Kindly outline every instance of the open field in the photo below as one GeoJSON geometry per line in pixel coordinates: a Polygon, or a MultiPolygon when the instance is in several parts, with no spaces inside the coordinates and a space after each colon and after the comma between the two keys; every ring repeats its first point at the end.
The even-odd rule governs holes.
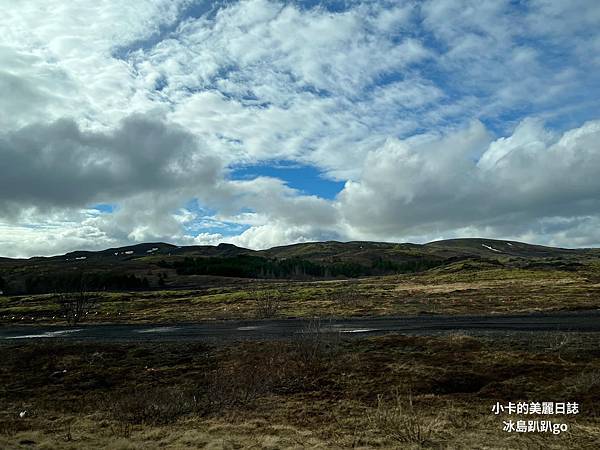
{"type": "Polygon", "coordinates": [[[59,342],[31,342],[0,346],[0,448],[78,449],[93,448],[135,449],[257,448],[597,448],[600,444],[600,349],[600,335],[591,333],[442,334],[437,336],[391,335],[347,341],[340,338],[307,331],[293,340],[270,342],[249,342],[213,347],[201,343],[143,344],[91,344],[59,342]],[[497,402],[580,402],[579,415],[537,416],[493,415],[492,407],[497,402]],[[557,435],[550,433],[503,433],[501,421],[510,419],[548,419],[568,424],[568,431],[557,435]]]}
{"type": "MultiPolygon", "coordinates": [[[[426,314],[497,314],[597,309],[600,305],[600,278],[595,270],[570,271],[509,269],[430,271],[417,275],[396,275],[348,280],[303,282],[289,282],[261,280],[223,280],[220,286],[211,284],[201,289],[180,289],[125,292],[95,292],[96,306],[86,318],[85,322],[185,322],[215,319],[250,319],[264,317],[345,317],[426,314]],[[270,310],[264,311],[265,302],[269,302],[270,310]]],[[[52,294],[0,297],[0,323],[10,324],[27,323],[60,323],[64,321],[52,294]]]]}

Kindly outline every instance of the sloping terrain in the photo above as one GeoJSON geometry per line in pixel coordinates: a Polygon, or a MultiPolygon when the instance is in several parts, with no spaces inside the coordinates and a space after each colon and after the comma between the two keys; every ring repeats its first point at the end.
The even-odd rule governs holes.
{"type": "Polygon", "coordinates": [[[533,258],[587,258],[600,256],[600,249],[568,249],[535,245],[512,241],[472,238],[463,238],[431,242],[426,244],[370,242],[366,241],[342,242],[332,241],[295,244],[257,251],[243,248],[230,244],[220,244],[216,246],[177,246],[165,243],[146,243],[97,251],[77,251],[50,257],[35,257],[28,259],[16,259],[0,257],[0,266],[20,266],[24,265],[87,260],[97,262],[109,262],[137,260],[141,258],[198,257],[232,257],[242,255],[248,255],[279,259],[300,258],[315,262],[343,260],[356,262],[373,260],[377,258],[404,259],[423,257],[433,257],[442,259],[457,258],[490,258],[495,259],[504,257],[533,258]]]}
{"type": "Polygon", "coordinates": [[[492,255],[499,256],[529,258],[540,258],[583,257],[598,254],[598,249],[568,249],[529,244],[513,241],[471,238],[465,238],[463,239],[456,239],[437,241],[426,244],[423,246],[434,251],[451,252],[456,252],[471,255],[477,255],[483,257],[488,257],[492,255]]]}
{"type": "Polygon", "coordinates": [[[364,242],[337,242],[333,241],[297,244],[256,251],[225,244],[214,246],[179,246],[163,243],[146,243],[100,251],[77,251],[53,257],[36,257],[28,259],[0,258],[0,289],[7,293],[40,293],[51,292],[82,283],[85,276],[90,288],[97,290],[123,290],[157,288],[184,288],[207,286],[207,277],[282,279],[300,280],[353,278],[369,276],[424,272],[428,270],[445,271],[498,267],[537,269],[575,270],[600,260],[600,249],[567,249],[488,239],[453,239],[425,244],[364,242]]]}

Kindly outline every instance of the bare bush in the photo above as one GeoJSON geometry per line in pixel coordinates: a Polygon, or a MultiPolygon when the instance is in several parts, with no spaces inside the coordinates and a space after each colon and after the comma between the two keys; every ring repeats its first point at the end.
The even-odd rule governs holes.
{"type": "Polygon", "coordinates": [[[600,389],[600,370],[591,370],[589,371],[585,371],[579,374],[573,378],[569,378],[569,383],[568,390],[573,394],[577,395],[586,394],[592,392],[598,392],[600,389]]]}
{"type": "Polygon", "coordinates": [[[271,289],[269,290],[256,290],[252,293],[252,297],[255,303],[256,316],[262,319],[267,318],[271,318],[276,316],[283,296],[281,291],[277,289],[271,289]]]}
{"type": "Polygon", "coordinates": [[[119,395],[112,403],[109,407],[110,412],[113,418],[121,423],[132,424],[146,424],[155,425],[172,423],[181,416],[193,412],[196,408],[196,400],[193,393],[181,389],[173,388],[168,388],[156,387],[147,389],[136,389],[128,393],[119,395]]]}
{"type": "Polygon", "coordinates": [[[269,394],[282,394],[301,391],[314,384],[311,376],[315,374],[299,359],[295,347],[288,342],[268,342],[261,346],[260,352],[249,351],[242,345],[232,357],[220,361],[201,376],[193,387],[188,386],[158,387],[143,389],[136,389],[113,398],[105,407],[115,421],[125,424],[168,424],[187,414],[209,415],[244,409],[252,408],[257,400],[269,394]]]}
{"type": "Polygon", "coordinates": [[[96,298],[83,288],[76,292],[60,293],[55,294],[55,299],[58,305],[62,315],[70,325],[75,325],[85,318],[85,316],[94,310],[96,306],[96,298]]]}
{"type": "Polygon", "coordinates": [[[120,437],[126,438],[130,438],[133,430],[133,426],[131,423],[123,422],[117,422],[110,425],[110,429],[113,435],[120,437]]]}
{"type": "Polygon", "coordinates": [[[216,412],[236,407],[244,407],[250,405],[260,396],[266,393],[269,388],[267,381],[263,377],[265,373],[263,366],[253,366],[244,364],[231,367],[226,367],[222,366],[216,369],[209,379],[204,398],[203,406],[204,412],[216,412]]]}
{"type": "Polygon", "coordinates": [[[208,379],[204,400],[207,411],[213,412],[236,407],[245,407],[250,405],[257,399],[266,394],[292,392],[304,387],[306,377],[304,369],[292,347],[287,342],[271,342],[264,345],[259,353],[248,353],[242,352],[226,363],[221,363],[211,374],[208,379]]]}
{"type": "Polygon", "coordinates": [[[562,360],[562,356],[567,352],[572,343],[572,338],[570,334],[565,332],[561,333],[555,332],[557,333],[549,333],[546,337],[546,341],[548,346],[547,351],[555,353],[559,356],[557,357],[562,360]]]}
{"type": "Polygon", "coordinates": [[[331,329],[330,325],[325,323],[319,318],[313,318],[308,321],[296,335],[293,342],[295,353],[299,362],[307,369],[318,370],[328,359],[327,357],[337,350],[340,342],[340,333],[331,329]]]}
{"type": "Polygon", "coordinates": [[[30,421],[28,420],[19,419],[18,417],[10,417],[5,412],[0,418],[0,435],[11,436],[22,432],[31,430],[32,426],[30,421]]]}
{"type": "Polygon", "coordinates": [[[386,401],[383,395],[378,395],[377,400],[377,406],[367,413],[367,420],[371,428],[387,437],[399,442],[423,445],[429,440],[436,426],[437,422],[427,417],[415,408],[410,395],[404,400],[397,390],[391,401],[386,401]]]}

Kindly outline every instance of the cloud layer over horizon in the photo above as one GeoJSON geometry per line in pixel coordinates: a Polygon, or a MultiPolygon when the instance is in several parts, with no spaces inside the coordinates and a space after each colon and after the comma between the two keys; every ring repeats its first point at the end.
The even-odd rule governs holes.
{"type": "Polygon", "coordinates": [[[98,249],[146,241],[165,241],[181,245],[227,242],[256,249],[297,242],[334,239],[424,242],[442,238],[482,236],[569,247],[600,246],[600,4],[593,0],[548,0],[481,2],[470,0],[386,1],[320,1],[246,0],[239,1],[141,0],[130,5],[114,2],[0,1],[5,13],[0,19],[3,36],[0,55],[0,256],[50,255],[78,249],[98,249]],[[315,173],[321,179],[298,184],[297,180],[315,173]]]}

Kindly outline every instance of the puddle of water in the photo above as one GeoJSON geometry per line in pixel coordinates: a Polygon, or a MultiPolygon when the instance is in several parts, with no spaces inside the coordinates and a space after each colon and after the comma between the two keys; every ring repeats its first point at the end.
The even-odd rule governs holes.
{"type": "Polygon", "coordinates": [[[363,333],[377,331],[376,329],[348,329],[344,330],[340,330],[341,333],[363,333]]]}
{"type": "Polygon", "coordinates": [[[152,328],[141,330],[136,330],[136,332],[141,333],[166,333],[175,331],[179,329],[179,327],[155,327],[157,328],[152,328]]]}
{"type": "Polygon", "coordinates": [[[295,332],[298,333],[365,333],[369,332],[378,331],[378,329],[340,329],[339,326],[335,326],[331,327],[321,328],[317,330],[311,330],[295,332]]]}
{"type": "Polygon", "coordinates": [[[67,334],[81,331],[81,329],[73,329],[71,330],[63,330],[51,332],[47,332],[40,334],[25,335],[5,337],[5,339],[22,339],[45,338],[55,338],[60,337],[67,334]]]}

